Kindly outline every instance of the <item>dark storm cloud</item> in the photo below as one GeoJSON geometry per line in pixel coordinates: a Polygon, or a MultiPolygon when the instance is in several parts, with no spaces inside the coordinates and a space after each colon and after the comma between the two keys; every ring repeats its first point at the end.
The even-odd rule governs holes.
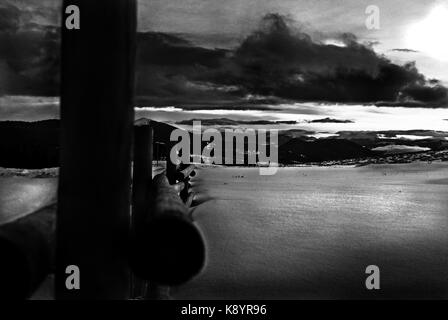
{"type": "Polygon", "coordinates": [[[413,97],[415,100],[425,102],[430,102],[447,101],[448,95],[447,89],[443,86],[439,85],[432,87],[423,86],[415,85],[411,85],[403,89],[403,94],[413,97]]]}
{"type": "Polygon", "coordinates": [[[15,7],[7,4],[2,7],[0,7],[0,31],[11,32],[15,32],[19,28],[20,22],[20,10],[15,7]]]}
{"type": "MultiPolygon", "coordinates": [[[[242,40],[235,49],[215,49],[200,47],[176,34],[149,32],[138,34],[137,101],[158,104],[192,103],[225,104],[236,101],[247,103],[285,99],[300,101],[367,102],[385,101],[422,104],[432,106],[447,104],[447,90],[440,83],[426,80],[411,63],[401,66],[392,63],[384,57],[377,55],[369,44],[360,44],[355,35],[348,33],[333,36],[333,42],[316,42],[308,34],[294,28],[291,21],[278,14],[269,14],[262,19],[258,29],[242,40]]],[[[58,95],[59,77],[59,29],[40,17],[45,15],[37,11],[37,16],[31,19],[30,8],[9,4],[0,6],[0,94],[58,95]]]]}
{"type": "Polygon", "coordinates": [[[144,95],[150,92],[160,96],[164,94],[179,95],[179,97],[194,96],[207,99],[214,95],[220,100],[229,95],[252,95],[273,96],[300,101],[304,100],[342,102],[361,102],[395,101],[437,104],[441,105],[447,102],[446,88],[427,80],[416,68],[414,63],[408,63],[403,66],[394,64],[384,57],[376,54],[369,45],[360,44],[355,35],[348,33],[340,34],[336,40],[342,45],[334,45],[314,42],[309,35],[294,29],[286,18],[277,14],[269,14],[263,18],[258,29],[244,39],[235,50],[214,50],[196,47],[178,37],[152,33],[148,33],[140,46],[139,60],[143,68],[148,67],[148,70],[140,71],[139,94],[144,95]],[[237,88],[232,91],[219,90],[230,86],[237,88]]]}
{"type": "Polygon", "coordinates": [[[59,33],[57,28],[49,26],[43,26],[28,22],[23,16],[23,12],[13,5],[7,4],[0,7],[0,94],[58,95],[59,63],[59,33]]]}
{"type": "Polygon", "coordinates": [[[222,67],[230,62],[228,57],[229,51],[220,49],[209,49],[193,46],[190,42],[175,35],[151,32],[138,34],[138,50],[137,85],[136,94],[140,97],[138,101],[142,101],[160,104],[182,102],[186,103],[220,101],[226,101],[241,96],[238,86],[226,85],[212,81],[222,67]]]}
{"type": "Polygon", "coordinates": [[[174,35],[169,35],[161,33],[152,33],[151,32],[138,34],[139,62],[143,64],[156,64],[162,66],[191,65],[201,65],[208,67],[217,68],[220,64],[220,59],[224,58],[227,51],[225,50],[211,50],[192,46],[190,42],[174,35]]]}

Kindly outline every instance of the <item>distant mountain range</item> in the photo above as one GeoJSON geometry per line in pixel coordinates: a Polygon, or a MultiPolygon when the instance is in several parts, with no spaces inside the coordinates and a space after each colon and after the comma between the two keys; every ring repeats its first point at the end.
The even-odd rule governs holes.
{"type": "MultiPolygon", "coordinates": [[[[12,121],[0,122],[0,167],[13,168],[23,168],[32,169],[56,167],[60,165],[59,161],[60,143],[60,120],[45,120],[34,122],[12,121]]],[[[150,121],[154,129],[154,140],[167,145],[172,130],[176,128],[172,126],[161,122],[150,121]]],[[[135,122],[135,125],[140,125],[150,120],[140,119],[135,122]]]]}
{"type": "Polygon", "coordinates": [[[334,160],[340,160],[345,159],[366,157],[375,155],[374,153],[368,149],[356,143],[343,139],[319,139],[312,141],[306,141],[300,138],[293,138],[279,147],[279,163],[315,162],[334,160]]]}
{"type": "Polygon", "coordinates": [[[60,124],[60,120],[44,120],[46,121],[30,122],[8,121],[0,122],[0,167],[17,168],[46,168],[59,166],[59,157],[60,145],[59,140],[60,124]]]}
{"type": "MultiPolygon", "coordinates": [[[[369,131],[359,132],[339,132],[336,137],[322,138],[318,139],[308,136],[311,132],[298,130],[287,130],[279,132],[279,163],[284,164],[292,164],[316,162],[383,156],[393,148],[384,147],[390,145],[405,145],[426,148],[436,151],[448,149],[448,133],[432,131],[396,131],[374,132],[369,131]],[[410,135],[432,136],[418,140],[411,140],[398,137],[405,134],[410,135]]],[[[46,120],[35,122],[21,122],[10,121],[0,122],[0,167],[15,168],[25,168],[29,169],[40,168],[59,167],[59,146],[60,120],[46,120]]],[[[135,126],[151,123],[154,129],[154,157],[166,155],[171,133],[176,127],[168,124],[144,119],[135,120],[135,126]]],[[[203,141],[202,148],[207,144],[203,141]]]]}

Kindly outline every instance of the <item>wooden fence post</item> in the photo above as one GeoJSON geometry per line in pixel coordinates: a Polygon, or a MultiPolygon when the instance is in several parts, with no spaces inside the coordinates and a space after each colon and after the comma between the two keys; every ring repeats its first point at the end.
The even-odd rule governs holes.
{"type": "Polygon", "coordinates": [[[166,151],[165,149],[166,155],[166,177],[167,177],[170,184],[175,184],[177,181],[177,172],[180,164],[176,164],[171,161],[171,157],[170,156],[171,150],[175,143],[171,142],[165,145],[167,146],[166,151]]]}
{"type": "Polygon", "coordinates": [[[153,142],[153,130],[149,121],[143,125],[135,126],[134,131],[134,144],[133,175],[133,187],[132,226],[133,232],[138,232],[137,228],[141,227],[148,214],[150,202],[150,194],[152,179],[153,142]]]}
{"type": "Polygon", "coordinates": [[[61,112],[61,164],[58,197],[56,294],[58,299],[127,299],[129,295],[129,270],[126,255],[130,217],[131,149],[134,116],[133,107],[136,24],[136,0],[64,0],[63,5],[62,32],[61,112]],[[68,30],[65,26],[65,8],[70,5],[76,5],[80,11],[80,29],[68,30]],[[68,290],[65,284],[68,275],[65,271],[68,265],[76,265],[80,271],[80,289],[68,290]]]}
{"type": "MultiPolygon", "coordinates": [[[[150,203],[152,179],[153,142],[153,129],[150,124],[150,119],[134,127],[133,167],[132,190],[132,197],[131,234],[132,239],[131,246],[135,243],[137,234],[141,232],[150,210],[150,203]]],[[[146,281],[133,276],[131,281],[132,287],[132,298],[143,297],[147,294],[145,292],[146,281]]],[[[132,252],[134,249],[133,247],[129,249],[131,260],[133,257],[132,252]]]]}

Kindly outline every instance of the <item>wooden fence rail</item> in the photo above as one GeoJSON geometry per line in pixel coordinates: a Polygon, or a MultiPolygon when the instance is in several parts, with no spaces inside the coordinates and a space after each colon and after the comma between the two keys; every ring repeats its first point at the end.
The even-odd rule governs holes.
{"type": "MultiPolygon", "coordinates": [[[[189,207],[192,203],[193,195],[190,188],[189,177],[195,175],[195,165],[176,165],[171,162],[168,154],[165,172],[157,175],[152,179],[150,171],[152,160],[152,148],[153,144],[150,123],[147,123],[135,130],[134,149],[134,171],[133,194],[134,202],[133,213],[138,217],[133,217],[132,221],[139,221],[133,230],[133,240],[131,244],[131,267],[138,279],[149,280],[150,292],[161,292],[157,288],[182,284],[200,272],[205,262],[205,246],[203,238],[200,232],[193,222],[189,213],[189,207]],[[145,195],[144,200],[140,200],[140,195],[145,195]],[[181,194],[186,194],[185,199],[181,194]],[[146,183],[142,177],[146,177],[146,183]]],[[[150,298],[161,298],[150,293],[150,298]]],[[[140,287],[141,283],[135,286],[140,287]]]]}

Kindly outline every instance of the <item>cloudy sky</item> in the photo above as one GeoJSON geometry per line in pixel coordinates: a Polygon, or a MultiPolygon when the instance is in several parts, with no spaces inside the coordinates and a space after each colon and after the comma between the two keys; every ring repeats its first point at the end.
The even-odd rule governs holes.
{"type": "MultiPolygon", "coordinates": [[[[444,34],[448,28],[448,2],[436,0],[319,0],[139,0],[139,25],[137,83],[137,95],[144,101],[153,104],[189,103],[212,104],[256,99],[285,99],[299,101],[317,101],[403,104],[435,107],[447,105],[448,65],[448,43],[444,34]],[[365,25],[366,15],[365,10],[368,5],[376,5],[380,10],[380,30],[368,30],[365,25]]],[[[3,0],[0,5],[0,94],[43,95],[56,95],[58,91],[60,0],[3,0]]]]}
{"type": "Polygon", "coordinates": [[[349,32],[354,34],[362,41],[377,42],[374,49],[398,62],[416,60],[420,70],[430,77],[436,77],[448,84],[448,64],[448,43],[440,45],[446,38],[444,34],[448,27],[448,2],[437,0],[282,0],[268,0],[139,0],[139,29],[143,31],[149,30],[173,33],[183,33],[202,45],[219,46],[233,46],[256,28],[261,18],[268,13],[278,13],[287,16],[295,21],[296,25],[319,40],[330,39],[337,34],[349,32]],[[365,11],[368,5],[376,5],[380,10],[380,30],[368,30],[365,26],[366,15],[365,11]],[[434,12],[439,12],[442,18],[432,25],[426,22],[435,16],[434,12]],[[429,38],[430,45],[421,40],[421,34],[415,34],[414,29],[427,33],[424,38],[429,38]],[[419,52],[407,51],[392,51],[396,49],[410,49],[419,52]],[[431,47],[432,42],[437,43],[431,47]]]}

